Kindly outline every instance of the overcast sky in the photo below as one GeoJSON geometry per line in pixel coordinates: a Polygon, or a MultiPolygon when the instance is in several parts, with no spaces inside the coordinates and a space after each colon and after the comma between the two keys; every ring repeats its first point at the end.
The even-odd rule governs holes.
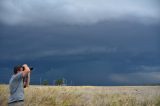
{"type": "Polygon", "coordinates": [[[156,83],[160,82],[160,36],[159,38],[160,30],[160,2],[157,0],[123,0],[123,2],[120,0],[82,0],[78,1],[74,0],[24,0],[1,0],[0,3],[0,83],[7,83],[12,73],[14,65],[26,63],[36,68],[32,73],[31,84],[39,83],[40,78],[49,80],[49,83],[52,84],[54,80],[61,78],[67,79],[69,84],[72,79],[75,85],[118,85],[135,84],[156,83]]]}

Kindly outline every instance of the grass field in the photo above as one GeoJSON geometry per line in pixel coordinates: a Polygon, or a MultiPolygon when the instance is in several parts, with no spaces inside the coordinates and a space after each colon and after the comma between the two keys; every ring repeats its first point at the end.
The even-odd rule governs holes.
{"type": "MultiPolygon", "coordinates": [[[[160,86],[104,86],[98,87],[100,86],[29,86],[31,87],[25,89],[25,106],[160,106],[160,86]]],[[[7,100],[9,95],[8,90],[8,85],[0,85],[0,106],[7,106],[7,100]]]]}

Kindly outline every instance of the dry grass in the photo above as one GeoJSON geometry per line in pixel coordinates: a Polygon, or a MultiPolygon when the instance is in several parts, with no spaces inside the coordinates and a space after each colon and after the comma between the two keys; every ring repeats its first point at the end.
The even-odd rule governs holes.
{"type": "MultiPolygon", "coordinates": [[[[122,86],[114,87],[110,86],[105,87],[87,86],[29,86],[31,87],[25,89],[25,102],[26,106],[160,106],[160,87],[158,86],[122,86]]],[[[9,95],[8,92],[8,85],[0,85],[0,106],[6,106],[7,104],[7,100],[9,95]]]]}

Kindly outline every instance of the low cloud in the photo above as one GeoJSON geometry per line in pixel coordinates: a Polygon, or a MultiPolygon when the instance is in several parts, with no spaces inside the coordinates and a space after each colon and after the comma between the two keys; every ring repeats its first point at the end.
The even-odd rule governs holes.
{"type": "Polygon", "coordinates": [[[160,72],[136,72],[134,73],[125,73],[121,74],[115,73],[117,74],[111,74],[109,77],[110,80],[117,83],[128,84],[140,84],[155,83],[159,83],[160,81],[160,72]]]}
{"type": "Polygon", "coordinates": [[[125,0],[121,1],[113,0],[91,0],[85,1],[87,0],[82,0],[78,1],[74,0],[42,0],[1,0],[0,3],[0,19],[1,23],[7,24],[10,25],[31,25],[35,26],[59,24],[80,25],[88,25],[97,23],[105,21],[122,20],[132,20],[137,21],[143,23],[156,23],[160,21],[160,16],[159,11],[160,13],[159,2],[156,0],[140,0],[142,1],[134,0],[125,0]]]}
{"type": "Polygon", "coordinates": [[[159,72],[160,70],[160,66],[151,66],[141,65],[137,67],[136,66],[136,70],[143,72],[159,72]]]}
{"type": "Polygon", "coordinates": [[[31,59],[35,58],[34,59],[47,57],[60,56],[73,56],[82,55],[86,56],[84,55],[96,54],[109,53],[113,53],[117,52],[117,48],[113,47],[112,48],[110,47],[78,47],[80,48],[75,48],[61,49],[49,50],[37,51],[31,50],[33,51],[26,54],[24,51],[24,53],[14,54],[10,55],[10,53],[8,54],[5,53],[1,58],[1,59],[8,60],[8,59],[13,60],[20,60],[27,59],[31,59]]]}

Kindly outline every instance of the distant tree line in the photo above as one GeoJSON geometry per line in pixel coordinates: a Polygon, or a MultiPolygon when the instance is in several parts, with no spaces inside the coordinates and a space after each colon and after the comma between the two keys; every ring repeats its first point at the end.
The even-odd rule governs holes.
{"type": "MultiPolygon", "coordinates": [[[[56,79],[58,80],[54,80],[56,81],[54,82],[56,86],[60,86],[65,85],[65,83],[64,79],[56,79]]],[[[43,80],[42,85],[49,85],[49,84],[48,80],[43,80]]]]}

